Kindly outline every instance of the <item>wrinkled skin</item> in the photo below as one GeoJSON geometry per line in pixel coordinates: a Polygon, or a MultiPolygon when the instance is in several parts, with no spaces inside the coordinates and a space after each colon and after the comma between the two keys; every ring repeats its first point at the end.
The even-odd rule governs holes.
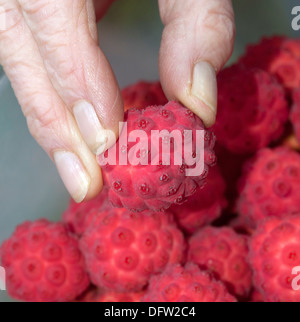
{"type": "MultiPolygon", "coordinates": [[[[94,155],[81,132],[74,116],[73,109],[75,103],[83,99],[91,104],[104,130],[118,131],[118,124],[123,118],[123,105],[119,88],[112,69],[104,54],[99,46],[96,23],[107,11],[113,0],[78,0],[0,0],[0,19],[5,14],[6,28],[0,32],[0,61],[12,85],[28,124],[29,131],[50,157],[55,161],[61,176],[68,190],[76,201],[88,200],[97,195],[102,188],[102,175],[94,155]],[[63,161],[54,158],[56,151],[69,151],[73,156],[63,161]]],[[[208,127],[214,123],[216,112],[216,92],[214,88],[215,76],[211,75],[209,79],[204,79],[201,85],[205,92],[196,96],[191,89],[193,84],[193,70],[196,63],[203,61],[210,63],[213,73],[219,71],[231,55],[235,35],[234,18],[231,0],[159,0],[160,15],[165,27],[163,32],[159,60],[159,69],[162,86],[169,100],[178,99],[201,118],[208,127]]]]}

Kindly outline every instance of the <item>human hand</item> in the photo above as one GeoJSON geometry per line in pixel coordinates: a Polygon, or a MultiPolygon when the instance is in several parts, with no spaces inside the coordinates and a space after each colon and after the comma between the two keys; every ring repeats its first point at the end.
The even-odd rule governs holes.
{"type": "MultiPolygon", "coordinates": [[[[93,152],[102,152],[106,145],[108,130],[118,133],[119,129],[119,123],[123,118],[123,104],[119,88],[110,65],[98,45],[95,11],[92,0],[0,0],[0,6],[5,9],[6,29],[0,32],[0,61],[12,85],[28,124],[29,131],[55,163],[63,181],[74,200],[78,202],[96,196],[102,188],[102,179],[101,172],[93,152]]],[[[111,1],[105,0],[97,3],[98,14],[104,13],[111,1]]]]}
{"type": "MultiPolygon", "coordinates": [[[[0,33],[0,60],[13,87],[27,121],[30,132],[53,160],[70,194],[77,202],[95,197],[102,188],[102,175],[93,153],[101,152],[111,144],[108,130],[112,130],[117,136],[119,123],[123,117],[123,105],[118,85],[108,62],[98,45],[95,12],[92,0],[0,0],[0,4],[6,11],[7,29],[0,33]]],[[[233,12],[230,0],[159,0],[161,17],[165,27],[162,39],[159,65],[161,82],[168,99],[177,99],[193,111],[209,126],[213,124],[216,113],[217,92],[215,71],[220,70],[231,54],[234,38],[234,23],[233,12]]],[[[96,11],[98,19],[103,15],[113,0],[95,0],[96,11]]]]}
{"type": "Polygon", "coordinates": [[[165,93],[169,100],[176,99],[182,103],[190,109],[202,119],[206,126],[211,126],[215,121],[217,109],[217,91],[216,74],[225,64],[230,57],[233,49],[235,34],[235,30],[234,15],[231,0],[159,0],[160,14],[165,27],[163,32],[160,53],[159,63],[160,79],[165,93]]]}

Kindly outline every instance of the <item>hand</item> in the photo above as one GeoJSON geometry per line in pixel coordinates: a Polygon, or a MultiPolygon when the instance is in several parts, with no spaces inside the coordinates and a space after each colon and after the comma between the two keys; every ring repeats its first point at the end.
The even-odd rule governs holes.
{"type": "Polygon", "coordinates": [[[162,37],[159,63],[160,79],[164,90],[169,100],[175,99],[181,102],[190,109],[202,119],[206,126],[211,126],[215,121],[217,109],[217,93],[216,74],[224,65],[232,54],[235,35],[235,30],[234,15],[231,0],[159,0],[160,12],[162,20],[165,26],[162,37]]]}
{"type": "MultiPolygon", "coordinates": [[[[5,10],[7,29],[0,33],[0,62],[11,82],[27,121],[30,132],[53,160],[71,196],[78,202],[92,198],[98,194],[102,187],[101,172],[93,154],[99,153],[112,144],[110,129],[117,135],[119,122],[123,119],[123,107],[120,91],[110,65],[98,45],[95,12],[92,0],[0,0],[0,4],[5,10]]],[[[168,98],[179,100],[195,113],[209,126],[215,122],[217,95],[215,72],[220,70],[231,54],[234,38],[234,23],[233,12],[230,0],[159,0],[161,18],[165,26],[162,39],[159,67],[162,85],[168,98]]],[[[96,13],[99,18],[103,15],[113,0],[96,0],[96,13]]]]}
{"type": "MultiPolygon", "coordinates": [[[[119,122],[123,120],[123,104],[119,88],[110,65],[98,45],[95,10],[92,0],[0,0],[0,6],[5,9],[6,29],[0,32],[0,61],[12,85],[27,121],[30,132],[55,163],[64,183],[74,200],[78,202],[96,196],[102,188],[102,175],[94,154],[101,151],[110,144],[107,130],[111,130],[117,134],[119,130],[119,122]]],[[[104,13],[111,1],[104,0],[97,3],[98,14],[104,13]]]]}

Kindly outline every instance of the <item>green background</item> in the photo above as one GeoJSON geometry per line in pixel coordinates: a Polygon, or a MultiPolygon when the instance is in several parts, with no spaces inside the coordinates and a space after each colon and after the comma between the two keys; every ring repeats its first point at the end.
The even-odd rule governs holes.
{"type": "MultiPolygon", "coordinates": [[[[51,161],[31,137],[26,126],[26,123],[9,83],[2,71],[0,70],[0,230],[0,242],[12,233],[16,225],[28,219],[33,220],[44,216],[57,221],[68,202],[68,196],[51,161]]],[[[99,35],[101,47],[109,58],[121,87],[125,86],[140,79],[154,80],[158,79],[157,60],[161,34],[163,26],[160,21],[157,4],[155,0],[117,0],[99,26],[99,35]]],[[[299,1],[273,0],[233,0],[236,15],[237,35],[235,49],[231,61],[235,60],[244,50],[246,44],[257,41],[264,35],[284,34],[299,38],[299,32],[294,32],[291,27],[292,18],[291,13],[292,6],[299,5],[299,1]]],[[[10,301],[5,292],[0,291],[0,301],[10,301]]]]}

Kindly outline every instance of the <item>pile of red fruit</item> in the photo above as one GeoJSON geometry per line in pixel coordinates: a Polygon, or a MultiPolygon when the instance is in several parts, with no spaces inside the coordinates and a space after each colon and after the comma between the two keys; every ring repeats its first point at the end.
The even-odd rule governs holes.
{"type": "Polygon", "coordinates": [[[178,102],[168,102],[159,83],[140,82],[123,90],[127,129],[123,130],[116,145],[97,158],[102,169],[105,185],[103,192],[94,200],[77,204],[71,201],[60,223],[51,223],[46,219],[19,225],[11,237],[0,248],[1,264],[6,269],[8,293],[14,298],[25,301],[55,301],[116,302],[161,301],[166,302],[183,301],[206,302],[262,301],[300,301],[300,173],[300,155],[298,150],[300,139],[300,41],[275,36],[250,47],[238,63],[221,71],[218,76],[218,93],[219,110],[216,123],[210,130],[205,129],[201,120],[178,102]],[[166,158],[164,148],[170,149],[166,158]],[[138,138],[132,134],[142,133],[138,138]]]}

